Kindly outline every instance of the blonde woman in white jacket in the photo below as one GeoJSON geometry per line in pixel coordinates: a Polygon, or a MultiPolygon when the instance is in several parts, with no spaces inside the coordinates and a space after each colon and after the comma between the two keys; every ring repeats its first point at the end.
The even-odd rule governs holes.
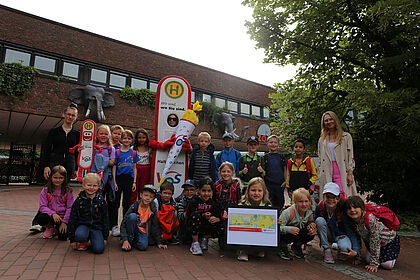
{"type": "Polygon", "coordinates": [[[320,185],[321,189],[319,193],[322,194],[323,192],[324,185],[329,182],[333,182],[340,186],[340,194],[343,198],[357,194],[353,173],[355,165],[353,154],[353,142],[350,134],[342,130],[339,119],[335,113],[331,111],[327,111],[322,115],[321,122],[321,136],[318,142],[318,154],[320,162],[320,168],[319,172],[320,176],[320,185]]]}

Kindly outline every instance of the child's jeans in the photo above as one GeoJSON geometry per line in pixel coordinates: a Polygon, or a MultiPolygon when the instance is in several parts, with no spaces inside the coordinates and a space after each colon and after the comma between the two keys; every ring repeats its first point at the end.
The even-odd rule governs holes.
{"type": "Polygon", "coordinates": [[[123,217],[130,206],[130,201],[133,184],[134,179],[128,174],[122,174],[116,176],[116,181],[118,189],[115,193],[115,201],[109,204],[110,229],[114,226],[118,225],[118,216],[121,200],[121,194],[123,197],[122,205],[123,207],[123,217]]]}
{"type": "Polygon", "coordinates": [[[104,252],[105,246],[104,239],[102,231],[93,229],[85,225],[82,225],[78,226],[75,232],[75,241],[80,243],[84,243],[88,241],[90,238],[92,250],[95,254],[101,254],[104,252]]]}
{"type": "Polygon", "coordinates": [[[131,246],[138,249],[142,251],[147,250],[149,243],[148,237],[147,234],[141,231],[138,226],[137,218],[137,214],[136,213],[132,213],[130,214],[129,214],[126,221],[125,220],[126,229],[128,237],[128,240],[131,246]]]}
{"type": "Polygon", "coordinates": [[[266,182],[266,186],[269,193],[269,198],[272,203],[273,206],[278,208],[281,209],[283,208],[285,202],[284,199],[284,187],[281,186],[281,184],[277,184],[269,182],[266,182]]]}
{"type": "Polygon", "coordinates": [[[330,249],[329,242],[336,242],[338,246],[340,252],[348,252],[348,248],[352,248],[352,245],[350,239],[345,235],[336,236],[332,233],[327,224],[326,220],[322,217],[318,217],[315,221],[316,224],[319,237],[321,246],[324,249],[330,249]]]}

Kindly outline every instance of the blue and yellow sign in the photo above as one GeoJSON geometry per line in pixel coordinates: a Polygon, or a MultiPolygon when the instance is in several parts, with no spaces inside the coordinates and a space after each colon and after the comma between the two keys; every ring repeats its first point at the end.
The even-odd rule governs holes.
{"type": "Polygon", "coordinates": [[[184,86],[179,82],[175,81],[171,81],[166,84],[164,89],[165,93],[169,98],[173,99],[177,99],[181,97],[184,93],[184,86]]]}

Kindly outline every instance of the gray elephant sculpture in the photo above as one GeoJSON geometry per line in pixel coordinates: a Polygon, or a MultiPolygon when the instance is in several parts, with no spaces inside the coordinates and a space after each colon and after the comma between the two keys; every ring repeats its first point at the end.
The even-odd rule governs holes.
{"type": "Polygon", "coordinates": [[[231,133],[234,137],[235,142],[237,142],[241,141],[244,136],[245,132],[249,127],[250,126],[246,126],[242,128],[241,133],[239,136],[234,133],[235,130],[234,125],[235,117],[231,114],[223,112],[215,114],[214,119],[214,123],[219,129],[222,135],[225,133],[231,133]]]}
{"type": "Polygon", "coordinates": [[[115,106],[114,98],[111,93],[105,92],[103,88],[90,85],[88,85],[83,88],[73,88],[70,92],[69,99],[79,105],[87,106],[87,109],[85,117],[93,120],[97,122],[103,122],[106,118],[104,114],[103,109],[104,108],[115,106]]]}

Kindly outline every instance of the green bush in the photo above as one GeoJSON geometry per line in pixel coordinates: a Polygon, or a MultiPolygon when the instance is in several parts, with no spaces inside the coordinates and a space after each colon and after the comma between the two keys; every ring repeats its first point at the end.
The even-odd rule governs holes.
{"type": "Polygon", "coordinates": [[[132,102],[136,102],[138,105],[147,106],[153,108],[155,107],[156,99],[156,92],[154,92],[148,89],[135,89],[128,87],[122,90],[120,94],[120,98],[128,100],[132,102]]]}
{"type": "Polygon", "coordinates": [[[38,72],[34,67],[28,66],[24,66],[19,63],[2,63],[0,66],[0,93],[8,96],[11,98],[11,102],[13,105],[14,100],[18,98],[23,98],[31,87],[32,87],[35,81],[35,77],[38,72]]]}

